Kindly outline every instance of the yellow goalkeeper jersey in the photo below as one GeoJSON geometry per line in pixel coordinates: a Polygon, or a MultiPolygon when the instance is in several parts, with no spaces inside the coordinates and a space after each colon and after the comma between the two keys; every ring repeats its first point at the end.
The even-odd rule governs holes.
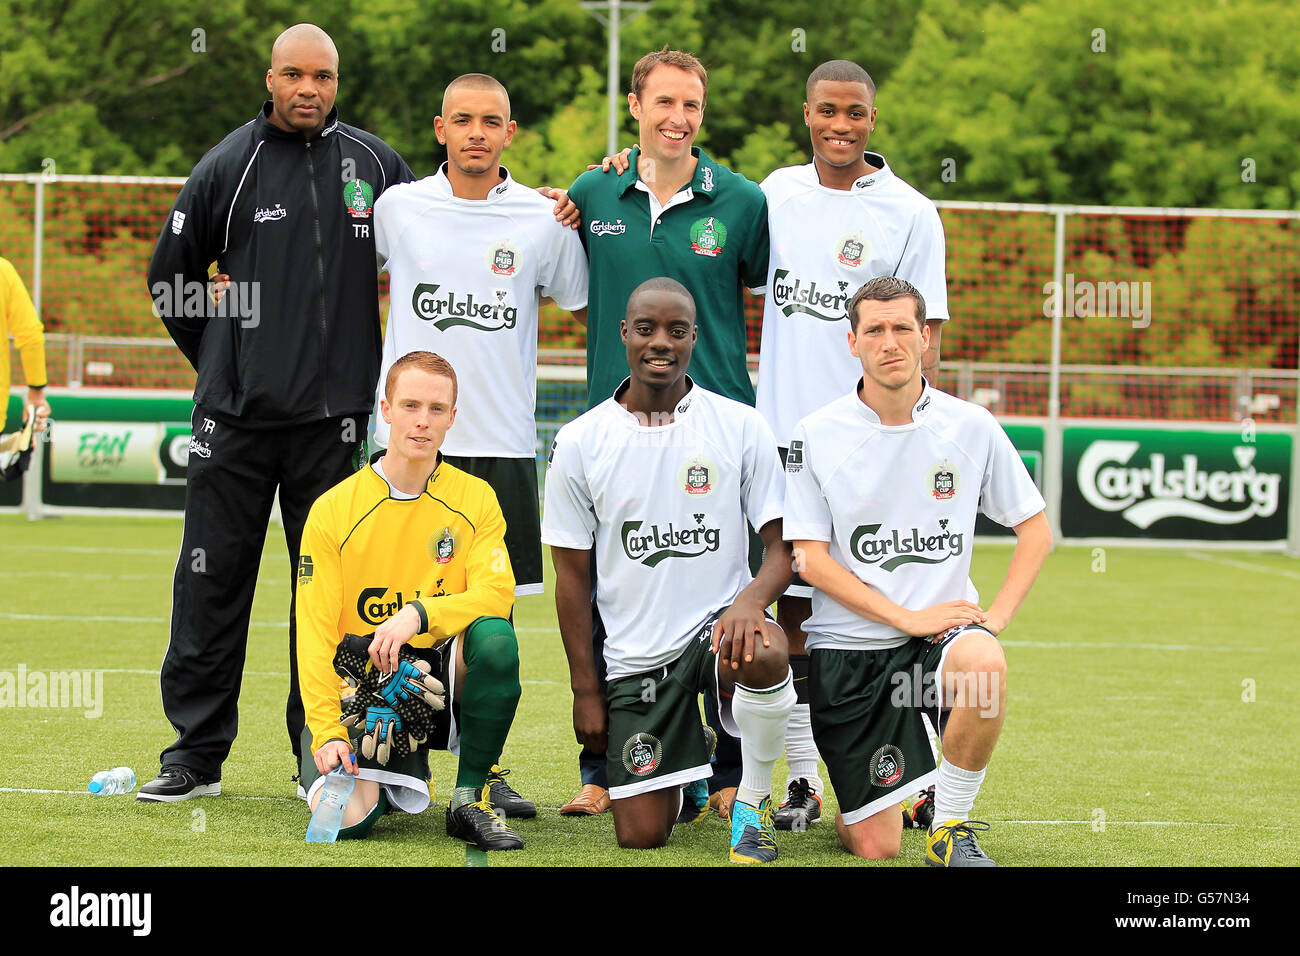
{"type": "Polygon", "coordinates": [[[14,267],[7,259],[0,258],[0,432],[3,428],[10,387],[9,338],[13,337],[15,346],[19,352],[28,386],[43,386],[47,384],[43,330],[32,301],[14,267]]]}
{"type": "Polygon", "coordinates": [[[388,482],[369,465],[329,490],[313,504],[303,532],[296,588],[297,662],[302,699],[314,751],[331,739],[347,739],[346,729],[340,726],[340,680],[333,668],[333,657],[344,634],[368,635],[408,603],[418,600],[426,612],[430,628],[410,641],[412,647],[433,647],[464,631],[477,617],[510,615],[515,582],[504,541],[505,522],[494,490],[484,481],[450,465],[440,457],[423,494],[413,499],[394,498],[388,482]]]}

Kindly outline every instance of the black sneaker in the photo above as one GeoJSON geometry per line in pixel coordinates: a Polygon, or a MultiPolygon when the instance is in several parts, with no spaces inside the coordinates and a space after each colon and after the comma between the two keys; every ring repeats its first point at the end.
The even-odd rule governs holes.
{"type": "Polygon", "coordinates": [[[536,805],[531,801],[523,797],[506,783],[504,778],[512,771],[494,765],[486,778],[490,802],[492,806],[501,810],[507,818],[534,818],[537,813],[536,805]]]}
{"type": "Polygon", "coordinates": [[[926,790],[919,793],[912,802],[903,804],[903,824],[905,829],[911,828],[928,830],[933,821],[934,811],[935,788],[933,785],[926,790]]]}
{"type": "Polygon", "coordinates": [[[141,787],[137,795],[137,800],[149,802],[177,802],[204,795],[217,795],[221,792],[220,777],[206,777],[187,767],[176,765],[167,765],[162,768],[158,777],[141,787]]]}
{"type": "Polygon", "coordinates": [[[801,778],[789,784],[786,798],[774,815],[775,829],[799,832],[806,831],[810,825],[818,821],[821,815],[821,797],[811,788],[806,779],[801,778]]]}
{"type": "Polygon", "coordinates": [[[511,850],[524,848],[522,838],[492,811],[492,806],[486,799],[478,802],[466,804],[454,810],[448,805],[446,816],[446,828],[448,836],[457,837],[482,850],[511,850]]]}

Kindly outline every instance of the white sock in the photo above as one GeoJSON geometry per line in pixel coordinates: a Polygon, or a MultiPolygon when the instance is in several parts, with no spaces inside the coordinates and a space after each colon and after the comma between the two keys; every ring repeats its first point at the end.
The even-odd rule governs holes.
{"type": "Polygon", "coordinates": [[[934,818],[931,829],[950,820],[966,821],[970,819],[974,803],[987,770],[971,771],[959,768],[945,758],[938,768],[938,781],[936,785],[934,818]]]}
{"type": "Polygon", "coordinates": [[[742,776],[736,799],[755,807],[770,792],[773,768],[783,749],[787,719],[797,699],[789,673],[785,680],[775,687],[756,690],[736,684],[732,704],[732,714],[740,733],[742,760],[742,776]]]}
{"type": "Polygon", "coordinates": [[[824,791],[823,782],[818,773],[820,756],[815,744],[811,728],[810,707],[807,703],[796,703],[789,716],[785,736],[785,751],[789,768],[787,787],[796,780],[804,779],[813,790],[820,795],[824,791]]]}

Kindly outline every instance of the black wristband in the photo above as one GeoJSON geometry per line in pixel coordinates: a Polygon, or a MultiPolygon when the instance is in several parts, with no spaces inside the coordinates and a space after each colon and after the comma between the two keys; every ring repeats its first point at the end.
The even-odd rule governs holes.
{"type": "Polygon", "coordinates": [[[420,620],[420,627],[418,633],[423,634],[428,633],[429,627],[429,621],[427,612],[421,602],[417,600],[408,601],[408,605],[414,608],[419,616],[420,620]]]}

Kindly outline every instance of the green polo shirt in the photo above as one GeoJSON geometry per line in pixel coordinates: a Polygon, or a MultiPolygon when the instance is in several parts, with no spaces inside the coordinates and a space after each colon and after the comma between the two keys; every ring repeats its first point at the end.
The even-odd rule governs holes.
{"type": "Polygon", "coordinates": [[[631,292],[646,279],[662,276],[674,278],[689,289],[696,301],[698,336],[690,365],[691,377],[704,387],[752,406],[756,397],[746,369],[746,338],[742,286],[761,288],[767,280],[769,245],[766,198],[756,184],[720,165],[697,148],[691,148],[698,161],[689,201],[667,208],[652,224],[649,194],[636,187],[639,149],[632,152],[628,169],[619,176],[596,169],[580,175],[569,190],[583,217],[582,236],[590,267],[587,333],[588,406],[593,406],[610,396],[629,373],[620,327],[631,292]]]}

